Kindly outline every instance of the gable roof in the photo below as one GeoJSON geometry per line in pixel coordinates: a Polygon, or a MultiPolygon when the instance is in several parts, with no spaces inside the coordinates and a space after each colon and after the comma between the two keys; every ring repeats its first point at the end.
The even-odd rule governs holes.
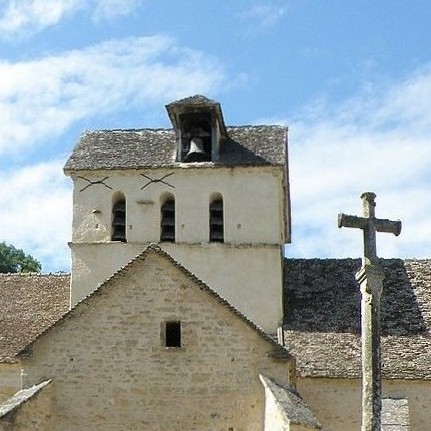
{"type": "MultiPolygon", "coordinates": [[[[284,329],[285,343],[290,352],[296,356],[298,372],[302,376],[359,378],[361,373],[360,306],[360,291],[353,274],[362,266],[360,259],[294,259],[285,261],[285,322],[284,329]]],[[[418,260],[382,259],[381,264],[385,271],[381,309],[382,347],[382,377],[410,379],[431,379],[431,260],[418,260]]]]}
{"type": "MultiPolygon", "coordinates": [[[[361,371],[360,344],[360,297],[354,274],[361,264],[360,259],[290,259],[285,261],[285,318],[284,333],[287,350],[296,357],[299,376],[359,378],[361,371]]],[[[383,376],[391,378],[431,379],[431,334],[431,260],[394,260],[381,260],[386,272],[382,302],[382,328],[383,376]]],[[[0,362],[10,361],[27,345],[68,311],[70,275],[11,274],[0,274],[0,362]]],[[[136,258],[143,259],[150,250],[164,256],[223,304],[247,322],[265,337],[269,336],[264,332],[161,249],[153,245],[136,258]]],[[[128,265],[120,271],[127,271],[128,265]]],[[[281,356],[287,353],[283,350],[281,356]]]]}
{"type": "Polygon", "coordinates": [[[127,264],[116,272],[104,282],[99,285],[97,289],[84,298],[65,314],[53,325],[46,329],[36,337],[17,354],[26,354],[28,350],[35,341],[49,331],[49,329],[68,317],[75,310],[84,307],[86,302],[109,287],[111,283],[125,276],[128,272],[133,270],[134,265],[138,264],[140,261],[144,261],[150,253],[154,253],[164,259],[177,268],[202,291],[204,291],[212,297],[222,306],[228,310],[238,318],[247,324],[251,329],[272,346],[272,356],[284,360],[292,358],[287,349],[278,343],[276,339],[271,336],[250,320],[226,300],[220,296],[207,285],[164,251],[157,244],[150,244],[146,249],[134,258],[127,264]]]}
{"type": "Polygon", "coordinates": [[[218,122],[220,134],[223,139],[227,136],[226,128],[224,121],[220,103],[217,102],[202,95],[196,95],[172,102],[165,106],[168,112],[169,117],[174,127],[179,128],[178,117],[187,112],[212,112],[215,116],[218,122]]]}
{"type": "Polygon", "coordinates": [[[0,274],[0,362],[12,361],[18,352],[38,335],[60,318],[69,309],[69,293],[70,275],[36,274],[0,274]]]}
{"type": "MultiPolygon", "coordinates": [[[[175,161],[176,147],[175,131],[171,129],[134,129],[130,130],[110,130],[86,131],[79,139],[64,167],[65,173],[84,170],[108,170],[177,167],[183,164],[175,161]]],[[[284,166],[286,162],[286,150],[287,128],[280,126],[243,126],[243,127],[227,127],[228,138],[224,140],[220,152],[219,161],[191,164],[195,167],[244,166],[284,166]]]]}

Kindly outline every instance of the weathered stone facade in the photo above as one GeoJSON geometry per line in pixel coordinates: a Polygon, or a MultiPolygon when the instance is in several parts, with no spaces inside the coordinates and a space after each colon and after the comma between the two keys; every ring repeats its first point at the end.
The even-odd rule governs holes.
{"type": "MultiPolygon", "coordinates": [[[[320,422],[323,430],[334,431],[356,431],[360,429],[361,423],[361,379],[321,378],[313,378],[298,378],[297,387],[299,392],[320,422]]],[[[385,428],[390,430],[403,431],[428,431],[430,427],[431,385],[429,381],[400,379],[383,379],[382,386],[383,400],[390,398],[405,400],[404,413],[405,415],[402,422],[393,424],[394,428],[385,428]]],[[[382,418],[386,417],[387,404],[383,402],[382,418]]]]}
{"type": "Polygon", "coordinates": [[[96,292],[79,304],[56,324],[39,337],[22,357],[25,387],[29,387],[49,378],[53,382],[37,396],[38,401],[25,404],[15,414],[13,430],[27,429],[30,420],[34,429],[79,431],[84,429],[99,430],[204,430],[225,429],[259,431],[263,430],[264,389],[259,380],[259,373],[288,385],[289,379],[289,357],[277,344],[215,294],[189,276],[165,256],[150,249],[115,275],[96,292]],[[168,321],[181,321],[181,348],[163,346],[164,323],[168,321]],[[40,402],[53,407],[40,413],[40,402]]]}

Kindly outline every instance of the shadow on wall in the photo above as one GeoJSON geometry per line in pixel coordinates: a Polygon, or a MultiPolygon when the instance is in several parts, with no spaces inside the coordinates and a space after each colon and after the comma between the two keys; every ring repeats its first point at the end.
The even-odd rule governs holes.
{"type": "MultiPolygon", "coordinates": [[[[355,279],[355,273],[361,266],[361,259],[289,259],[284,262],[285,312],[284,329],[307,332],[332,332],[360,334],[360,305],[361,297],[359,287],[355,279]]],[[[431,313],[425,313],[419,304],[427,305],[430,298],[424,300],[423,296],[431,295],[420,275],[424,272],[422,266],[427,265],[431,269],[431,261],[422,261],[418,268],[415,261],[405,261],[398,259],[380,260],[385,272],[381,309],[381,323],[382,335],[415,335],[427,332],[427,327],[431,322],[426,322],[427,317],[431,318],[431,313]]]]}

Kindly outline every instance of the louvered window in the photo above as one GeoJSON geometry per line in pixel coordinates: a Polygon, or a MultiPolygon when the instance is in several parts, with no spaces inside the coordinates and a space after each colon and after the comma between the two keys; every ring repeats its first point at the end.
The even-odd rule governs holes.
{"type": "Polygon", "coordinates": [[[126,202],[124,197],[116,202],[113,206],[112,213],[113,211],[112,218],[112,241],[119,241],[126,242],[126,202]]]}
{"type": "Polygon", "coordinates": [[[160,241],[175,242],[175,201],[173,197],[167,199],[161,207],[161,230],[160,241]]]}
{"type": "Polygon", "coordinates": [[[209,238],[210,242],[224,242],[224,225],[223,202],[223,198],[217,198],[210,203],[209,212],[209,227],[210,233],[209,238]]]}

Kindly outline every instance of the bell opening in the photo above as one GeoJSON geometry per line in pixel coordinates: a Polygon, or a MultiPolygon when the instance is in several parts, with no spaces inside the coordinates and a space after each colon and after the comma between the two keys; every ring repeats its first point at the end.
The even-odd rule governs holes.
{"type": "Polygon", "coordinates": [[[212,131],[210,117],[205,113],[183,115],[182,140],[182,148],[181,152],[183,162],[198,162],[211,161],[212,147],[212,131]]]}

